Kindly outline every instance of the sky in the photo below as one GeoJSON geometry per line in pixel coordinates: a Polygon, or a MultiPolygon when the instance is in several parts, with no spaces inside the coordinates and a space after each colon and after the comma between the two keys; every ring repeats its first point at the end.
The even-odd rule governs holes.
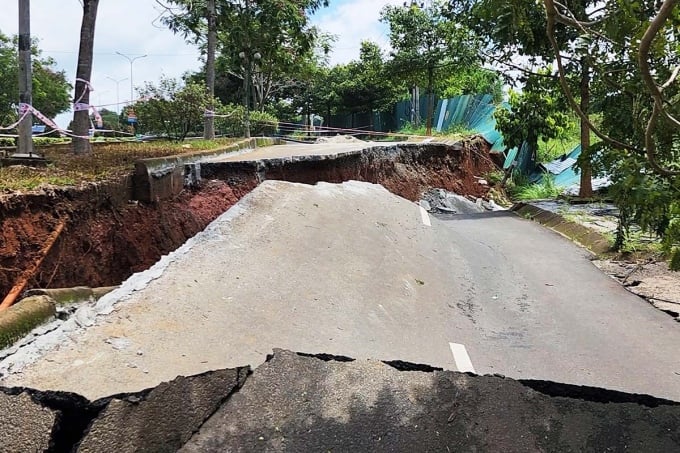
{"type": "MultiPolygon", "coordinates": [[[[94,89],[90,98],[93,104],[115,110],[118,102],[121,106],[130,99],[131,68],[133,87],[141,86],[145,81],[157,83],[161,76],[178,77],[187,71],[195,71],[201,68],[200,53],[196,47],[186,43],[182,37],[175,35],[156,21],[161,10],[154,0],[102,0],[99,5],[94,44],[94,62],[91,83],[94,89]],[[135,60],[132,64],[117,51],[131,58],[146,56],[135,60]]],[[[386,48],[388,44],[387,28],[379,20],[379,12],[385,4],[403,4],[403,0],[330,0],[330,6],[316,13],[311,21],[324,31],[337,37],[330,59],[331,64],[344,63],[358,58],[361,40],[369,39],[386,48]]],[[[80,0],[31,0],[31,36],[39,39],[39,46],[45,56],[52,57],[56,63],[56,69],[65,71],[69,81],[73,83],[75,76],[82,9],[80,0]]],[[[0,31],[7,36],[18,33],[18,0],[0,0],[0,31]]],[[[57,116],[57,123],[64,128],[70,120],[72,113],[57,116]]]]}

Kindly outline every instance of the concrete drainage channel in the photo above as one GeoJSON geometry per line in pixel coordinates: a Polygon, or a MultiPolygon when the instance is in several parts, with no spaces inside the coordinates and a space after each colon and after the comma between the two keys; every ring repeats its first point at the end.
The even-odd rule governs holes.
{"type": "Polygon", "coordinates": [[[0,438],[3,451],[101,452],[170,451],[200,452],[213,451],[451,451],[469,450],[521,452],[530,451],[677,451],[680,447],[680,404],[650,397],[542,381],[514,380],[498,376],[480,376],[440,370],[417,364],[381,362],[276,350],[263,365],[251,371],[248,367],[211,371],[197,376],[183,377],[137,393],[116,395],[91,402],[78,395],[17,388],[0,388],[0,410],[3,415],[0,438]]]}

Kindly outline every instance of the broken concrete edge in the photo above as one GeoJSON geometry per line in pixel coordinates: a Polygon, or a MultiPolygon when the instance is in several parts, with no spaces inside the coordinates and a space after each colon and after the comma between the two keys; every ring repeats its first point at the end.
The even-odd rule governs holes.
{"type": "Polygon", "coordinates": [[[210,150],[203,150],[162,157],[142,159],[135,162],[133,198],[136,200],[149,203],[162,199],[169,198],[178,194],[184,189],[185,166],[199,163],[205,160],[230,155],[236,155],[249,152],[257,147],[277,145],[281,143],[281,139],[275,138],[260,137],[247,139],[222,147],[210,150]]]}
{"type": "Polygon", "coordinates": [[[308,162],[334,160],[366,154],[371,154],[375,157],[398,157],[402,151],[410,149],[429,148],[438,148],[443,151],[463,151],[464,149],[462,142],[448,143],[435,142],[423,143],[407,143],[403,142],[380,144],[372,142],[361,148],[349,151],[328,154],[293,156],[278,158],[273,158],[259,159],[252,161],[251,165],[255,165],[259,168],[266,168],[277,167],[283,164],[310,161],[308,162]]]}
{"type": "Polygon", "coordinates": [[[512,206],[510,210],[522,217],[530,219],[537,222],[576,243],[584,247],[595,255],[599,256],[611,251],[611,244],[609,240],[606,236],[579,223],[568,220],[562,216],[524,202],[520,202],[512,206]]]}
{"type": "Polygon", "coordinates": [[[50,297],[43,295],[39,295],[31,297],[25,298],[8,308],[0,312],[0,349],[4,349],[36,328],[54,318],[56,314],[56,302],[50,297]]]}
{"type": "MultiPolygon", "coordinates": [[[[252,371],[247,367],[210,371],[188,377],[179,376],[171,381],[137,392],[116,394],[92,401],[76,393],[56,391],[46,391],[22,387],[0,387],[0,395],[18,398],[27,394],[33,403],[54,413],[56,417],[49,433],[49,451],[104,451],[113,445],[117,446],[116,451],[128,451],[120,448],[134,444],[134,451],[145,451],[176,450],[192,436],[208,418],[214,414],[234,393],[239,391],[252,371]],[[146,428],[153,425],[159,432],[148,434],[146,428]],[[113,421],[117,430],[108,429],[113,421]],[[187,412],[193,415],[187,424],[187,412]],[[147,414],[149,407],[155,413],[147,414]]],[[[31,420],[20,420],[26,430],[31,428],[31,420]]],[[[15,414],[5,413],[2,419],[6,423],[15,414]]],[[[33,450],[32,445],[21,445],[25,452],[33,450]]],[[[3,426],[0,423],[0,440],[4,439],[3,426]]]]}
{"type": "MultiPolygon", "coordinates": [[[[630,393],[596,387],[562,383],[550,381],[533,379],[513,379],[500,374],[492,374],[480,375],[469,372],[462,373],[425,364],[409,362],[400,360],[377,360],[383,364],[402,372],[418,372],[433,373],[440,372],[465,374],[472,377],[487,377],[515,381],[539,393],[552,397],[558,397],[605,404],[611,403],[616,404],[624,404],[631,403],[652,408],[662,406],[680,406],[680,402],[655,397],[650,395],[630,393]]],[[[322,361],[347,363],[357,361],[357,359],[346,356],[323,353],[294,352],[298,356],[317,359],[322,361]]],[[[274,348],[272,354],[267,354],[265,362],[269,362],[278,354],[292,352],[282,349],[274,348]]]]}
{"type": "MultiPolygon", "coordinates": [[[[252,374],[258,372],[248,366],[210,371],[187,377],[179,376],[171,381],[138,392],[118,394],[92,401],[74,393],[53,391],[43,391],[21,387],[0,387],[0,396],[17,397],[15,408],[26,403],[19,400],[22,395],[28,395],[35,404],[54,412],[57,416],[49,433],[50,451],[102,451],[107,448],[119,451],[149,451],[164,446],[176,451],[195,434],[211,416],[241,390],[252,374]]],[[[517,380],[498,375],[477,376],[471,373],[460,373],[420,364],[391,360],[378,362],[402,372],[464,374],[472,379],[496,380],[499,384],[505,381],[516,382],[534,392],[553,398],[581,401],[608,405],[638,405],[646,408],[679,407],[680,403],[647,395],[632,394],[599,388],[535,380],[517,380]]],[[[265,363],[271,362],[275,357],[296,355],[310,359],[346,364],[356,360],[348,357],[328,354],[297,353],[275,348],[272,354],[268,355],[265,363]]],[[[0,424],[0,439],[18,422],[26,429],[32,428],[31,420],[13,420],[14,413],[3,413],[3,420],[9,422],[0,424]]],[[[31,445],[24,445],[29,451],[31,445]]]]}
{"type": "Polygon", "coordinates": [[[38,335],[31,335],[33,331],[10,347],[0,350],[0,377],[20,372],[29,365],[82,330],[95,324],[97,317],[107,315],[114,311],[117,304],[128,299],[134,292],[143,290],[153,281],[160,277],[170,265],[191,251],[196,245],[205,243],[222,238],[227,234],[232,222],[249,210],[253,195],[247,194],[227,211],[221,215],[204,230],[188,240],[177,249],[164,256],[149,269],[132,275],[117,288],[93,302],[86,303],[79,307],[68,320],[56,322],[46,333],[38,335]]]}
{"type": "Polygon", "coordinates": [[[208,150],[192,151],[169,156],[153,158],[141,159],[135,162],[135,166],[141,166],[150,174],[157,172],[162,173],[166,167],[181,165],[202,160],[206,158],[211,158],[220,157],[226,155],[234,155],[236,151],[248,152],[258,147],[276,145],[281,143],[280,139],[274,138],[261,137],[259,138],[251,138],[236,142],[226,146],[208,150]]]}

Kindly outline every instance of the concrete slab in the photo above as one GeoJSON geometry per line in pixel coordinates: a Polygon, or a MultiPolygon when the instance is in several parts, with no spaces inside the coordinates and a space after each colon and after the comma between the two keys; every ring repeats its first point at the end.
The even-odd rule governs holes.
{"type": "Polygon", "coordinates": [[[60,412],[42,406],[27,393],[22,391],[12,394],[0,389],[0,414],[2,414],[2,422],[0,422],[0,451],[7,452],[47,451],[50,444],[53,427],[60,412]]]}
{"type": "Polygon", "coordinates": [[[78,445],[77,451],[81,453],[111,451],[119,453],[147,451],[175,451],[185,444],[198,429],[221,405],[231,394],[242,386],[249,372],[249,368],[219,370],[189,377],[180,377],[170,382],[162,383],[156,387],[140,394],[121,396],[111,399],[92,422],[78,445]]]}
{"type": "Polygon", "coordinates": [[[423,372],[414,367],[409,371],[399,371],[381,362],[371,361],[342,362],[301,356],[285,351],[278,351],[271,360],[255,370],[242,389],[221,407],[180,451],[184,453],[214,451],[246,452],[255,451],[376,451],[395,452],[492,451],[515,452],[542,451],[635,451],[656,452],[677,451],[680,447],[680,406],[638,397],[600,390],[594,393],[600,400],[591,400],[584,389],[549,383],[525,383],[493,376],[478,377],[454,372],[423,372]]]}
{"type": "Polygon", "coordinates": [[[327,156],[337,154],[359,151],[376,145],[372,142],[355,142],[349,141],[346,143],[330,143],[308,144],[290,144],[264,147],[251,150],[250,152],[246,152],[231,156],[224,156],[209,160],[211,162],[230,162],[249,161],[269,159],[277,159],[302,156],[327,156]]]}
{"type": "Polygon", "coordinates": [[[274,347],[307,352],[432,364],[439,368],[579,384],[647,394],[680,401],[680,371],[676,354],[680,336],[676,322],[634,296],[592,266],[585,251],[554,232],[509,213],[476,214],[443,221],[377,185],[353,182],[312,186],[268,180],[200,234],[148,271],[134,276],[119,289],[79,311],[73,319],[0,362],[5,384],[78,392],[93,400],[116,393],[140,391],[176,377],[249,364],[256,367],[274,347]]]}

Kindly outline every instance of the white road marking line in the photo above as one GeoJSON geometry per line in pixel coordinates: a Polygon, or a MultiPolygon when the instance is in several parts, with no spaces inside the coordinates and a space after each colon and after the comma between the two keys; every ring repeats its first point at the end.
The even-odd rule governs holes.
{"type": "Polygon", "coordinates": [[[453,343],[449,343],[454,359],[457,368],[459,372],[469,372],[476,373],[466,349],[464,345],[460,344],[453,343]]]}
{"type": "Polygon", "coordinates": [[[427,226],[431,226],[431,223],[428,212],[421,206],[419,206],[423,224],[424,224],[427,226]]]}

